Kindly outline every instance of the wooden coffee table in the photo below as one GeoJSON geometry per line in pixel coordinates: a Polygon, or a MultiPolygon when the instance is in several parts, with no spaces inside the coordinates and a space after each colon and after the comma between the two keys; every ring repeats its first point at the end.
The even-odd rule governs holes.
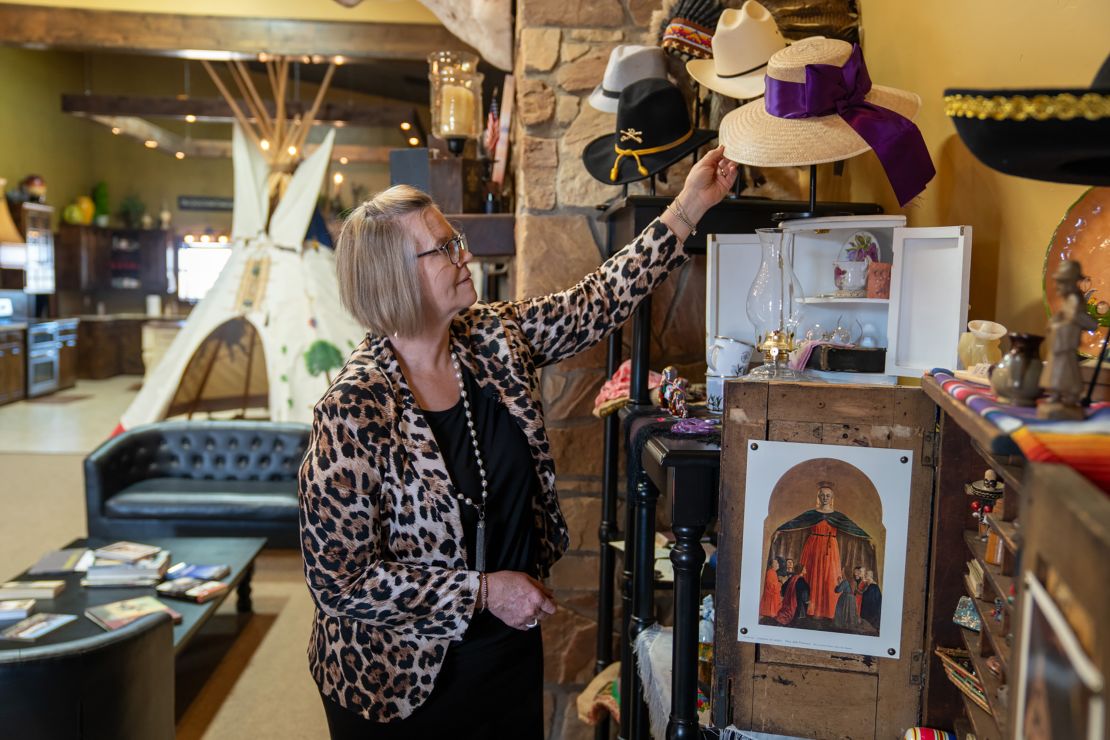
{"type": "MultiPolygon", "coordinates": [[[[162,601],[182,615],[182,622],[174,626],[173,635],[175,655],[179,655],[232,591],[237,593],[237,608],[240,613],[251,612],[251,580],[254,560],[265,544],[265,538],[147,538],[142,542],[170,550],[172,563],[185,562],[196,564],[227,564],[232,572],[222,580],[231,586],[226,594],[203,604],[196,604],[182,600],[159,597],[162,601]]],[[[65,576],[29,576],[25,571],[11,580],[66,580],[66,587],[56,599],[37,599],[36,612],[71,614],[79,615],[78,619],[30,643],[0,639],[0,650],[24,649],[28,647],[62,643],[102,633],[102,628],[83,615],[86,608],[125,599],[148,595],[159,596],[153,587],[105,588],[86,588],[79,585],[83,574],[76,573],[65,576]]],[[[68,548],[86,547],[95,548],[111,544],[112,539],[76,539],[63,547],[68,548]]],[[[0,627],[15,623],[5,620],[0,627]]]]}

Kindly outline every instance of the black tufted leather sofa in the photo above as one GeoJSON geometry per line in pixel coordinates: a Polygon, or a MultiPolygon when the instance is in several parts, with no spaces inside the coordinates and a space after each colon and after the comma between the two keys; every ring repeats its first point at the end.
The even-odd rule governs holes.
{"type": "Polygon", "coordinates": [[[0,737],[63,740],[173,740],[175,731],[175,710],[173,626],[169,614],[161,613],[143,617],[120,629],[69,642],[0,651],[0,737]]]}
{"type": "Polygon", "coordinates": [[[84,460],[89,537],[139,540],[150,537],[199,536],[266,536],[268,547],[298,547],[297,473],[309,438],[309,425],[258,421],[180,421],[155,423],[128,430],[97,448],[84,460]]]}

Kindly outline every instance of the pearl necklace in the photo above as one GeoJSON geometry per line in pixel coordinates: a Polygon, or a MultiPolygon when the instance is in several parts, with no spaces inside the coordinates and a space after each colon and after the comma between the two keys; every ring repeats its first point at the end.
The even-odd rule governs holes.
{"type": "Polygon", "coordinates": [[[486,472],[479,446],[477,433],[472,415],[471,406],[457,355],[451,351],[452,362],[464,409],[466,420],[477,465],[482,489],[480,502],[476,502],[470,497],[464,495],[461,491],[456,494],[459,502],[472,506],[478,510],[475,561],[478,572],[485,572],[485,511],[488,494],[488,485],[486,472]]]}

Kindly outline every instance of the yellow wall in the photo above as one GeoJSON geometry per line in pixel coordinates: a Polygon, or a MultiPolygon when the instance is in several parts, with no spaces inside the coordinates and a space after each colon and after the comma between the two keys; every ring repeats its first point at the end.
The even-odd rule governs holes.
{"type": "Polygon", "coordinates": [[[56,205],[62,197],[65,203],[88,188],[86,172],[91,164],[90,145],[94,132],[86,122],[61,114],[59,93],[64,90],[80,91],[83,69],[79,54],[50,53],[48,63],[38,63],[47,57],[42,53],[0,48],[0,110],[0,177],[8,179],[6,189],[15,189],[24,176],[33,173],[42,175],[48,184],[48,201],[56,205]]]}
{"type": "Polygon", "coordinates": [[[230,16],[358,22],[384,22],[438,24],[438,20],[425,6],[416,0],[364,0],[354,8],[346,8],[333,0],[195,0],[183,3],[172,3],[167,0],[5,0],[15,4],[103,10],[194,15],[230,16]]]}
{"type": "MultiPolygon", "coordinates": [[[[982,165],[964,146],[943,111],[943,89],[950,87],[987,88],[1016,87],[1087,87],[1110,49],[1110,3],[1105,0],[1076,0],[1048,3],[1038,0],[861,0],[863,47],[873,82],[918,92],[924,102],[916,120],[931,151],[938,173],[923,195],[905,209],[911,225],[970,224],[974,227],[971,318],[994,318],[1012,329],[1044,333],[1045,316],[1041,301],[1043,258],[1049,239],[1068,206],[1084,192],[1084,187],[1048,183],[1004,175],[982,165]]],[[[871,153],[849,164],[853,198],[881,202],[891,213],[899,210],[875,158],[871,153]]]]}

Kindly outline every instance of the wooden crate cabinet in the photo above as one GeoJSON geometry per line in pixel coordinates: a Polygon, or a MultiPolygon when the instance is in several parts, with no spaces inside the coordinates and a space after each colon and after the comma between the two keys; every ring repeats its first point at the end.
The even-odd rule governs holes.
{"type": "Polygon", "coordinates": [[[919,388],[880,386],[834,386],[821,384],[738,381],[727,384],[722,448],[713,711],[714,723],[765,732],[813,738],[900,738],[906,729],[916,725],[921,711],[924,660],[926,651],[925,618],[931,512],[934,488],[936,408],[919,388]],[[748,445],[756,440],[768,440],[913,450],[900,658],[889,659],[743,643],[736,640],[748,445]]]}

